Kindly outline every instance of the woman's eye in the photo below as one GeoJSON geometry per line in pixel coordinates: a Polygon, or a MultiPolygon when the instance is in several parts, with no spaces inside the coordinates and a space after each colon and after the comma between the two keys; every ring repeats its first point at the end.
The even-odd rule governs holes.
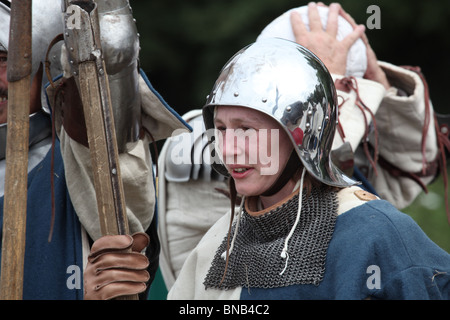
{"type": "Polygon", "coordinates": [[[241,129],[243,131],[253,130],[255,129],[250,127],[244,126],[242,126],[238,129],[241,129]]]}

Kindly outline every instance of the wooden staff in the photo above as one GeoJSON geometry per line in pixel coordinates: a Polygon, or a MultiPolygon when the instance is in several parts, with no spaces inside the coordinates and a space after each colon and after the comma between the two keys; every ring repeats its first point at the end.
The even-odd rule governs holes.
{"type": "MultiPolygon", "coordinates": [[[[79,72],[80,94],[82,100],[86,123],[89,146],[91,157],[97,201],[101,231],[103,235],[129,234],[124,194],[118,158],[118,149],[116,139],[112,107],[110,101],[110,96],[108,82],[106,73],[98,74],[98,69],[95,61],[87,61],[79,64],[79,72]]],[[[101,70],[105,70],[103,61],[101,70]]]]}
{"type": "Polygon", "coordinates": [[[31,73],[32,71],[31,16],[32,0],[27,0],[11,1],[11,13],[7,72],[8,88],[7,139],[5,184],[2,249],[0,289],[0,300],[21,300],[23,295],[23,279],[25,244],[27,197],[27,180],[29,132],[30,94],[31,73]]]}
{"type": "Polygon", "coordinates": [[[86,124],[88,140],[92,163],[93,173],[102,235],[128,234],[128,220],[126,214],[126,210],[118,156],[118,150],[108,78],[102,52],[100,36],[100,28],[96,4],[91,0],[84,0],[71,5],[79,7],[81,22],[81,28],[73,31],[71,37],[75,38],[76,45],[79,49],[78,58],[78,76],[80,95],[82,101],[86,124]]]}
{"type": "MultiPolygon", "coordinates": [[[[116,135],[108,78],[103,58],[100,37],[100,28],[97,9],[94,1],[78,1],[75,5],[81,6],[79,10],[82,21],[80,30],[74,30],[74,37],[78,40],[80,51],[79,55],[80,59],[78,66],[80,95],[82,101],[86,124],[90,153],[91,157],[101,231],[103,235],[129,234],[129,229],[123,187],[121,176],[116,135]]],[[[136,294],[119,298],[122,300],[139,299],[136,294]]]]}

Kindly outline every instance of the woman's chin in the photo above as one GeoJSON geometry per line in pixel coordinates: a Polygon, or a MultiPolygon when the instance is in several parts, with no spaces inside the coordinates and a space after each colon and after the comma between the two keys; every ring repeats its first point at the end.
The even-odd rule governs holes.
{"type": "Polygon", "coordinates": [[[237,193],[243,196],[250,197],[252,196],[256,196],[261,194],[261,190],[258,188],[257,190],[254,185],[245,185],[238,182],[235,183],[237,193]]]}

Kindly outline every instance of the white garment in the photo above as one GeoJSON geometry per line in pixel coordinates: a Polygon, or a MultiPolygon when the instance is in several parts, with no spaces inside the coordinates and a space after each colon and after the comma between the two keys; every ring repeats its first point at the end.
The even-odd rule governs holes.
{"type": "MultiPolygon", "coordinates": [[[[424,86],[419,76],[414,72],[383,62],[379,62],[393,87],[387,90],[379,83],[363,78],[367,65],[366,49],[362,40],[358,39],[349,50],[346,68],[346,76],[353,76],[357,81],[361,99],[375,115],[379,136],[379,152],[381,156],[404,171],[416,173],[422,170],[422,152],[421,148],[422,132],[425,116],[424,86]],[[403,89],[409,96],[397,96],[397,89],[403,89]]],[[[382,198],[387,200],[399,209],[404,208],[410,204],[422,190],[421,186],[409,178],[403,177],[394,177],[377,165],[378,175],[371,173],[369,180],[382,198]]],[[[360,144],[365,132],[364,116],[355,103],[357,94],[353,91],[349,93],[338,91],[338,104],[345,101],[339,110],[339,120],[345,133],[345,141],[349,141],[355,153],[360,144]]],[[[290,19],[290,15],[293,10],[299,12],[305,25],[308,29],[308,6],[301,6],[287,11],[267,25],[259,35],[256,41],[270,37],[277,37],[293,41],[295,40],[290,19]]],[[[433,116],[431,116],[427,137],[426,148],[426,161],[431,162],[435,159],[438,153],[437,141],[433,116]]],[[[341,40],[353,31],[351,25],[339,15],[338,20],[337,40],[341,40]]],[[[328,7],[317,6],[318,11],[323,27],[326,27],[328,16],[328,7]]],[[[336,134],[332,149],[337,149],[344,141],[336,134]]],[[[422,182],[426,185],[432,181],[434,177],[422,177],[422,182]]],[[[333,75],[334,80],[341,79],[345,76],[333,75]]],[[[365,110],[366,119],[371,120],[369,112],[365,110]]],[[[373,145],[374,141],[373,132],[369,138],[373,145]]],[[[359,158],[358,163],[368,160],[359,158]]]]}
{"type": "MultiPolygon", "coordinates": [[[[124,191],[130,233],[143,232],[149,227],[153,218],[156,200],[152,162],[149,146],[150,139],[147,135],[144,139],[126,145],[126,151],[119,155],[120,168],[124,191]]],[[[56,127],[61,143],[61,152],[63,157],[67,184],[70,197],[81,223],[89,235],[94,241],[101,236],[97,205],[93,180],[90,154],[89,149],[69,137],[57,117],[56,127]]],[[[182,129],[188,130],[180,118],[176,117],[149,88],[141,76],[140,79],[140,88],[142,111],[142,123],[151,133],[156,141],[171,136],[174,131],[182,132],[182,129]]],[[[53,101],[51,87],[48,88],[49,101],[53,101]]]]}
{"type": "MultiPolygon", "coordinates": [[[[398,87],[407,92],[410,96],[397,96],[397,89],[393,88],[387,91],[381,84],[370,80],[357,78],[360,98],[375,115],[379,136],[379,154],[391,163],[406,171],[413,172],[419,172],[422,167],[422,157],[421,142],[425,108],[423,83],[418,75],[411,71],[385,62],[378,62],[390,78],[398,87]]],[[[422,188],[414,181],[405,177],[394,177],[384,169],[377,165],[378,176],[372,170],[369,180],[382,199],[387,200],[400,209],[406,207],[422,192],[422,188]]],[[[341,107],[339,119],[345,134],[345,141],[349,141],[354,151],[359,147],[365,132],[364,118],[362,112],[356,105],[356,94],[353,90],[348,93],[338,90],[338,103],[345,101],[341,107]]],[[[169,253],[163,248],[161,269],[168,289],[170,289],[184,259],[195,246],[194,242],[185,242],[179,241],[177,249],[169,253]]],[[[194,209],[183,207],[180,203],[176,232],[180,238],[193,232],[193,226],[183,221],[193,221],[204,213],[200,207],[194,209]]],[[[429,127],[426,148],[426,160],[430,162],[436,158],[438,151],[434,126],[434,119],[432,118],[429,127]]],[[[335,149],[342,145],[343,141],[340,135],[336,132],[333,147],[335,149]]],[[[165,235],[175,220],[174,217],[166,222],[162,231],[165,235]]],[[[192,202],[203,201],[204,195],[191,193],[192,202]]],[[[162,239],[162,248],[169,246],[167,234],[162,239]]],[[[179,189],[174,195],[179,193],[189,185],[180,185],[172,187],[179,189]]],[[[426,185],[432,181],[434,177],[427,177],[421,179],[426,185]]],[[[200,260],[198,268],[209,262],[200,260]]],[[[370,121],[372,116],[365,110],[366,117],[370,121]]],[[[344,77],[333,75],[334,81],[344,77]]],[[[367,162],[367,159],[358,159],[358,163],[367,162]]],[[[360,157],[364,153],[357,153],[354,157],[360,157]]],[[[217,206],[225,206],[227,203],[222,202],[217,206]]],[[[202,185],[198,185],[194,188],[202,189],[202,185]]],[[[205,188],[211,187],[207,182],[205,188]]],[[[373,133],[370,137],[373,144],[373,133]]],[[[213,216],[219,218],[221,214],[213,216]]],[[[190,193],[189,189],[183,192],[190,193]]],[[[212,218],[210,226],[214,223],[212,218]]]]}
{"type": "MultiPolygon", "coordinates": [[[[376,82],[365,79],[356,78],[360,97],[364,103],[375,115],[375,119],[378,132],[379,155],[404,171],[416,173],[422,171],[422,152],[421,145],[425,114],[425,105],[424,86],[419,76],[412,71],[384,62],[379,62],[391,82],[409,95],[401,96],[397,95],[397,88],[391,87],[387,92],[382,85],[376,82]]],[[[413,201],[422,190],[421,186],[409,178],[392,176],[377,164],[378,176],[372,171],[369,177],[370,182],[381,197],[390,202],[399,209],[406,207],[413,201]]],[[[361,111],[356,105],[356,94],[353,90],[348,93],[338,90],[338,104],[345,101],[339,109],[339,120],[345,134],[345,141],[349,141],[354,151],[359,147],[365,131],[364,117],[361,111]]],[[[425,154],[427,163],[435,160],[438,153],[437,140],[432,109],[427,135],[425,154]]],[[[342,138],[336,133],[332,149],[336,149],[343,143],[342,138]]],[[[425,185],[431,182],[434,177],[421,178],[425,185]]],[[[374,145],[374,131],[369,136],[370,143],[374,145]]],[[[372,118],[368,111],[364,111],[369,122],[372,118]]],[[[333,75],[334,81],[344,77],[333,75]]],[[[358,158],[359,163],[368,161],[366,159],[358,158]]],[[[356,153],[357,158],[362,154],[356,153]]]]}
{"type": "MultiPolygon", "coordinates": [[[[221,244],[227,233],[230,219],[230,211],[214,224],[211,228],[205,235],[194,250],[189,255],[175,283],[169,292],[167,298],[170,300],[213,300],[220,299],[239,300],[242,288],[238,287],[234,289],[227,290],[213,289],[211,288],[205,289],[203,282],[210,267],[213,259],[217,250],[221,244]]],[[[341,190],[337,193],[338,201],[338,215],[343,213],[366,202],[355,195],[355,191],[362,190],[358,187],[349,187],[341,190]]]]}
{"type": "MultiPolygon", "coordinates": [[[[172,139],[168,138],[165,143],[159,155],[158,167],[159,171],[158,186],[158,233],[161,245],[160,260],[160,268],[167,290],[171,288],[181,269],[187,257],[211,226],[230,209],[230,200],[222,193],[218,192],[215,188],[228,190],[227,182],[223,181],[198,179],[190,179],[191,171],[194,167],[182,168],[188,171],[186,177],[180,183],[166,177],[166,157],[171,157],[169,147],[172,139]]],[[[201,115],[201,110],[195,109],[182,116],[187,122],[201,115]]],[[[186,152],[191,152],[191,140],[186,138],[186,152]]],[[[194,132],[203,128],[193,125],[194,136],[201,136],[201,132],[194,132]]]]}
{"type": "MultiPolygon", "coordinates": [[[[301,6],[287,11],[266,26],[257,38],[257,41],[266,38],[281,38],[296,42],[295,39],[290,20],[290,15],[293,10],[299,13],[307,29],[309,29],[308,6],[301,6]]],[[[366,48],[362,40],[358,39],[350,49],[347,57],[346,72],[346,76],[353,76],[362,78],[365,73],[367,66],[366,48]]],[[[340,41],[353,31],[353,29],[349,22],[342,17],[338,15],[338,27],[336,39],[340,41]]],[[[328,7],[324,7],[319,6],[317,7],[324,30],[326,28],[328,17],[328,7]]]]}

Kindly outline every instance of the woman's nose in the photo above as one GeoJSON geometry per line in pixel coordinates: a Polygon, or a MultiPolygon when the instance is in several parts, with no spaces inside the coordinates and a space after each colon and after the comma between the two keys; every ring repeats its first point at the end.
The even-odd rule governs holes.
{"type": "Polygon", "coordinates": [[[236,158],[241,155],[243,154],[243,149],[240,143],[240,140],[234,129],[228,129],[223,133],[222,142],[223,140],[222,149],[222,154],[224,159],[226,163],[236,163],[236,158]]]}

